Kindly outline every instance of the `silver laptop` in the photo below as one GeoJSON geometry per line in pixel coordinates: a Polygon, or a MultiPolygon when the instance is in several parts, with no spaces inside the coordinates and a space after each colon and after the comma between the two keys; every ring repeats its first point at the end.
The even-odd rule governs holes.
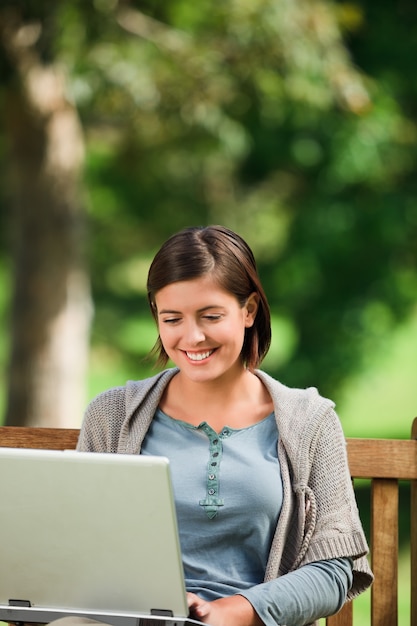
{"type": "Polygon", "coordinates": [[[188,618],[188,614],[181,556],[168,459],[145,456],[0,448],[0,620],[8,622],[33,622],[44,623],[69,615],[83,616],[119,626],[189,626],[201,623],[188,618]]]}

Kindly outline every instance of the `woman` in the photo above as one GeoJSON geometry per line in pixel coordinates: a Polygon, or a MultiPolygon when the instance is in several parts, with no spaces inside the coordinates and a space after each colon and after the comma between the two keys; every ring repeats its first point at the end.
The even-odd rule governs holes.
{"type": "Polygon", "coordinates": [[[165,367],[169,359],[176,365],[152,377],[103,392],[89,404],[80,435],[78,450],[161,455],[170,459],[190,613],[192,617],[213,626],[305,625],[339,610],[346,600],[354,597],[370,585],[373,579],[365,557],[368,549],[358,514],[348,469],[343,432],[331,401],[320,396],[316,389],[291,389],[257,369],[268,350],[271,336],[269,306],[259,279],[253,254],[243,238],[221,225],[181,230],[165,242],[151,263],[147,285],[150,308],[160,334],[155,348],[159,365],[165,367]]]}

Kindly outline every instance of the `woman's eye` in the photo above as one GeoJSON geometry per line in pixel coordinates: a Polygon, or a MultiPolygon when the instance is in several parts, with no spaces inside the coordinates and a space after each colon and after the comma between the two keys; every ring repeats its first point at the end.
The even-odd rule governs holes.
{"type": "Polygon", "coordinates": [[[181,318],[168,318],[163,320],[163,323],[170,324],[174,324],[181,320],[179,319],[181,318]]]}
{"type": "Polygon", "coordinates": [[[203,318],[206,319],[210,321],[216,321],[220,319],[222,317],[219,315],[207,315],[203,318]]]}

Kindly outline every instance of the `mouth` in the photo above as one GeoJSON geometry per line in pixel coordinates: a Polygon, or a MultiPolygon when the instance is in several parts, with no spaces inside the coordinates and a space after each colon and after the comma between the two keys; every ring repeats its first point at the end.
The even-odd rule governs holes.
{"type": "Polygon", "coordinates": [[[214,349],[210,349],[212,350],[207,350],[203,352],[191,352],[185,351],[186,356],[192,361],[196,362],[200,362],[208,358],[214,353],[214,349]]]}

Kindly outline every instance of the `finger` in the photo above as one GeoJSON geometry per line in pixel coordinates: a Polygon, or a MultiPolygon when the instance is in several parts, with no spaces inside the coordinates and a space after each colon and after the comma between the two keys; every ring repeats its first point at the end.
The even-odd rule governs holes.
{"type": "Polygon", "coordinates": [[[195,594],[188,592],[187,597],[188,607],[192,610],[196,617],[202,618],[208,615],[210,610],[210,603],[205,601],[195,594]]]}
{"type": "Polygon", "coordinates": [[[187,603],[189,608],[201,602],[201,599],[195,594],[191,592],[187,592],[187,603]]]}

